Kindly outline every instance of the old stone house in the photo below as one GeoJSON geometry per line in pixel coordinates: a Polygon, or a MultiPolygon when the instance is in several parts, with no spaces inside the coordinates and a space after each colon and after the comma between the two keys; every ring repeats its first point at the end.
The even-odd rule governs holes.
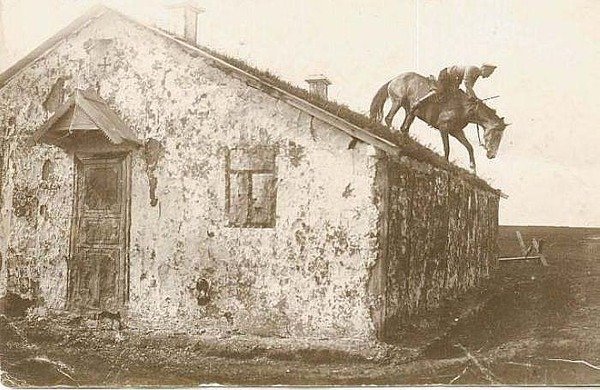
{"type": "MultiPolygon", "coordinates": [[[[103,310],[121,313],[128,326],[184,331],[235,328],[247,333],[285,336],[391,338],[395,328],[416,313],[436,307],[443,297],[453,296],[484,278],[495,261],[499,192],[407,138],[403,138],[349,110],[195,44],[197,9],[184,9],[182,32],[171,33],[145,25],[101,6],[87,13],[0,75],[0,257],[0,295],[10,292],[36,299],[37,304],[50,310],[86,313],[103,310]]],[[[326,80],[311,78],[317,92],[326,90],[326,80]]]]}

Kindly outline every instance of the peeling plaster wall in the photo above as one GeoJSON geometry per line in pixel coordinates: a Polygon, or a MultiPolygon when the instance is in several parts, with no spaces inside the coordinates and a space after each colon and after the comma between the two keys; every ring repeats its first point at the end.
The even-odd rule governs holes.
{"type": "Polygon", "coordinates": [[[1,273],[0,294],[4,294],[8,291],[17,293],[24,297],[40,299],[38,304],[61,309],[65,305],[67,268],[66,263],[68,253],[71,218],[72,188],[72,160],[61,150],[51,147],[38,147],[22,149],[16,143],[9,146],[8,163],[5,167],[5,181],[1,214],[2,222],[0,251],[3,261],[1,273]],[[46,180],[42,180],[42,166],[46,160],[52,161],[53,171],[46,180]]]}
{"type": "Polygon", "coordinates": [[[3,179],[0,203],[0,256],[2,260],[0,271],[0,296],[9,291],[17,293],[24,297],[39,299],[38,304],[58,308],[64,306],[66,293],[66,260],[68,255],[72,197],[72,158],[58,148],[47,146],[32,146],[27,143],[27,136],[45,121],[47,113],[42,105],[45,94],[51,87],[56,72],[35,67],[26,78],[0,90],[0,132],[3,136],[3,179]],[[46,175],[42,173],[46,161],[46,175]]]}
{"type": "Polygon", "coordinates": [[[2,213],[2,255],[8,265],[2,268],[1,289],[34,294],[52,308],[64,308],[66,293],[66,277],[73,190],[72,156],[48,145],[29,147],[24,140],[47,119],[48,97],[61,96],[54,84],[63,83],[67,97],[77,87],[99,86],[99,93],[144,142],[151,138],[159,142],[162,150],[149,160],[144,147],[132,153],[132,177],[129,297],[124,315],[132,326],[146,326],[168,330],[200,331],[210,327],[235,328],[256,334],[317,336],[374,337],[367,288],[369,272],[377,257],[375,232],[379,214],[372,192],[376,161],[374,149],[364,143],[349,151],[349,136],[251,87],[232,71],[214,66],[213,61],[188,52],[168,40],[110,13],[95,21],[61,43],[10,81],[0,92],[0,123],[7,128],[11,117],[16,118],[8,140],[11,153],[2,213]],[[226,148],[258,146],[275,146],[277,187],[276,224],[274,228],[228,228],[225,186],[226,148]],[[12,201],[18,188],[28,189],[46,209],[47,215],[16,216],[12,201]],[[42,188],[41,171],[45,159],[51,159],[56,165],[51,181],[52,189],[42,188]],[[210,285],[208,302],[200,306],[197,291],[199,285],[210,285]],[[103,39],[103,53],[87,53],[94,39],[103,39]],[[11,276],[18,273],[18,288],[11,276]],[[40,287],[25,288],[26,282],[40,287]]]}
{"type": "Polygon", "coordinates": [[[413,316],[438,307],[443,300],[454,297],[476,284],[489,275],[490,268],[494,266],[497,257],[498,195],[475,188],[467,182],[444,171],[418,163],[406,158],[383,162],[380,167],[387,175],[387,184],[389,191],[388,204],[379,206],[386,212],[383,217],[387,219],[387,259],[385,267],[385,338],[392,338],[398,327],[407,324],[413,316]]]}
{"type": "Polygon", "coordinates": [[[73,156],[55,147],[40,145],[32,147],[25,140],[47,119],[62,96],[69,96],[75,87],[97,87],[100,94],[146,145],[131,153],[131,214],[129,264],[129,295],[123,313],[129,325],[192,332],[215,328],[270,335],[374,338],[376,330],[390,333],[413,314],[436,306],[443,297],[456,294],[485,276],[495,255],[498,196],[480,191],[443,171],[405,159],[392,162],[363,142],[348,150],[351,137],[248,85],[240,75],[114,14],[106,14],[72,35],[16,76],[0,90],[0,125],[7,135],[5,145],[5,167],[0,232],[0,254],[4,260],[0,272],[0,294],[10,291],[36,297],[49,308],[65,308],[69,240],[73,197],[73,156]],[[275,147],[276,219],[274,228],[229,228],[226,200],[227,149],[259,146],[275,147]],[[45,160],[52,161],[53,171],[47,180],[41,180],[45,160]]]}

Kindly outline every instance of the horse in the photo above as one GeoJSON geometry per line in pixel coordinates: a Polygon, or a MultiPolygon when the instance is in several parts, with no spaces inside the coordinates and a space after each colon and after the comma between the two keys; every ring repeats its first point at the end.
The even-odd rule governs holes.
{"type": "Polygon", "coordinates": [[[470,97],[464,92],[459,90],[441,101],[437,99],[429,99],[423,102],[417,110],[413,112],[412,107],[424,96],[432,90],[434,81],[413,72],[408,72],[402,74],[383,85],[374,96],[370,108],[370,118],[380,123],[383,118],[383,107],[389,97],[393,105],[385,118],[386,126],[391,127],[393,118],[401,106],[406,114],[400,130],[407,135],[409,128],[416,116],[432,127],[440,131],[443,143],[445,159],[449,159],[449,134],[458,140],[467,149],[470,159],[470,167],[475,173],[476,169],[473,148],[464,133],[464,128],[470,123],[474,123],[484,128],[484,143],[479,142],[487,151],[487,157],[491,159],[495,158],[505,129],[509,124],[505,123],[504,119],[497,116],[495,111],[478,99],[470,97]]]}

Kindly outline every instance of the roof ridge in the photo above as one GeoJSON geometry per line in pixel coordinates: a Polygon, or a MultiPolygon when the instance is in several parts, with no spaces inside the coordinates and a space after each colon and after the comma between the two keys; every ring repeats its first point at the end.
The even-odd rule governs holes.
{"type": "MultiPolygon", "coordinates": [[[[177,37],[157,27],[150,26],[113,8],[100,4],[93,7],[81,16],[47,40],[0,75],[0,90],[17,74],[37,58],[53,48],[60,40],[84,27],[93,18],[97,18],[108,12],[112,12],[137,25],[149,30],[186,48],[193,50],[214,61],[263,84],[267,88],[291,98],[295,101],[288,103],[301,110],[321,113],[327,117],[326,123],[343,131],[356,138],[360,139],[388,152],[392,152],[397,148],[406,155],[417,160],[458,175],[487,190],[500,194],[501,191],[490,186],[486,181],[463,168],[456,165],[446,160],[440,155],[422,144],[410,136],[393,132],[391,129],[351,109],[346,105],[330,100],[325,100],[266,71],[261,70],[248,64],[242,60],[219,53],[214,50],[198,44],[192,44],[177,37]]],[[[264,91],[268,93],[274,91],[264,91]]]]}

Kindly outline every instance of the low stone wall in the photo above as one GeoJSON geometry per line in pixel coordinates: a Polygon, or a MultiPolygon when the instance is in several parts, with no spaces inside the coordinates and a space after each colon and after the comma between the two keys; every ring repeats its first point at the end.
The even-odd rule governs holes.
{"type": "Polygon", "coordinates": [[[443,299],[450,298],[475,285],[488,276],[497,256],[498,194],[480,188],[447,172],[404,158],[386,163],[388,193],[386,210],[387,226],[385,273],[385,305],[384,338],[392,338],[397,328],[410,321],[413,316],[437,307],[443,299]]]}

